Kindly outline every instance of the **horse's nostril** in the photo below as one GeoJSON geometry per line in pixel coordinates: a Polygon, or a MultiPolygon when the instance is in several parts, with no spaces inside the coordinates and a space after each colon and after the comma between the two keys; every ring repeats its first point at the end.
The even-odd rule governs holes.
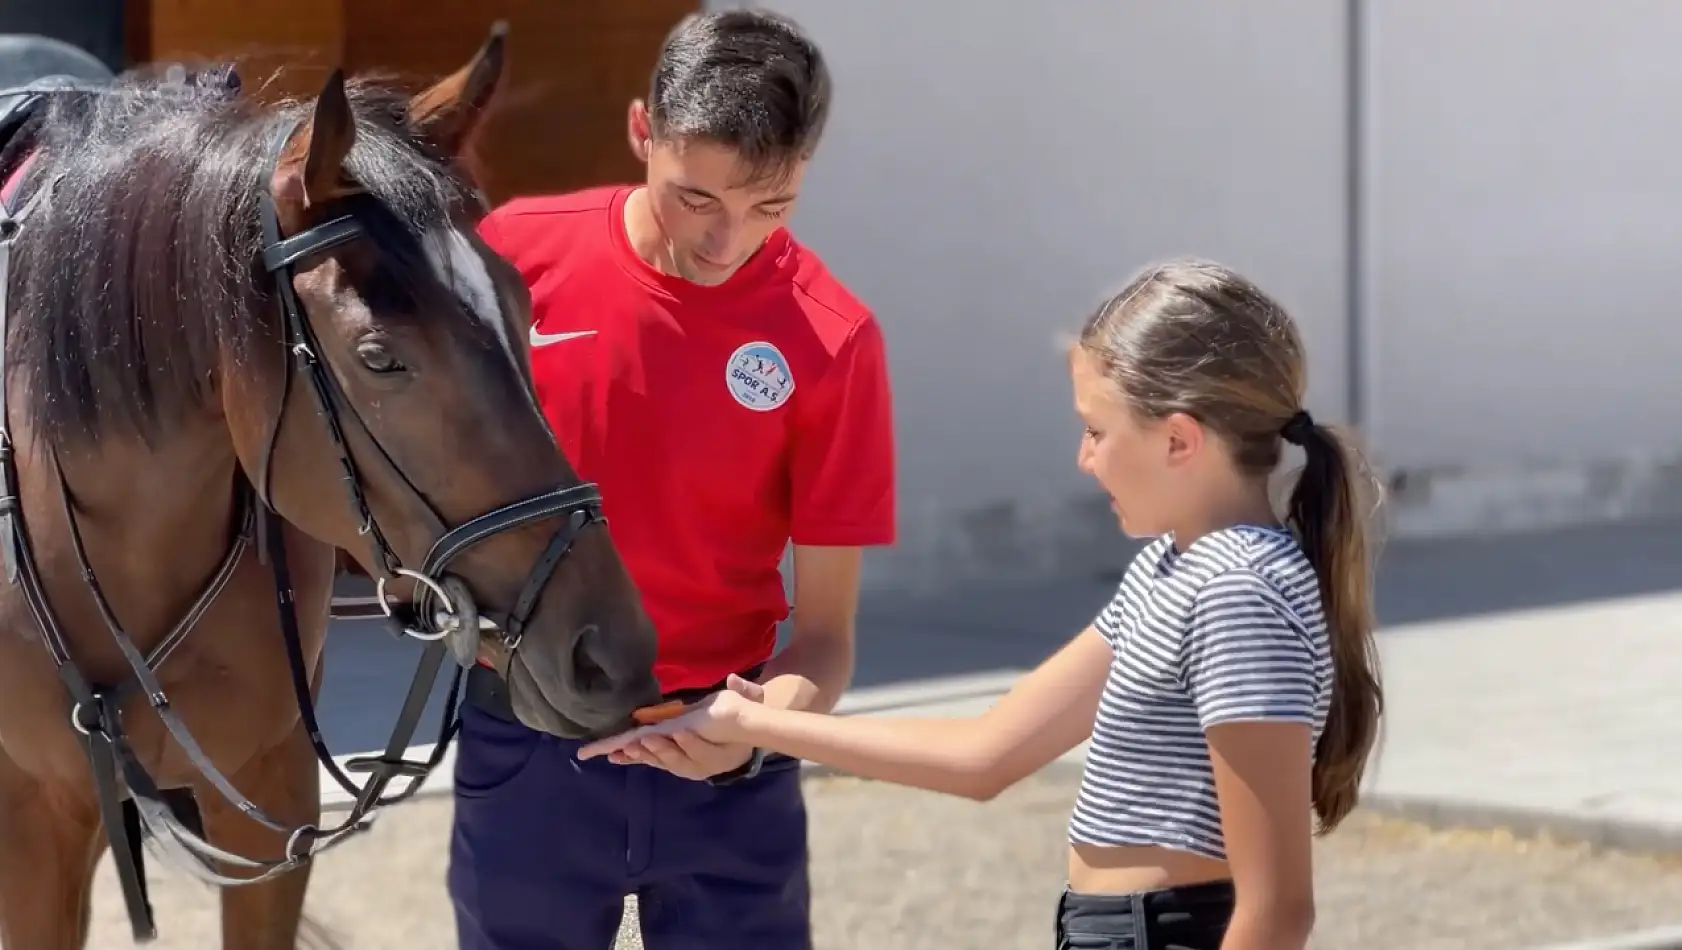
{"type": "Polygon", "coordinates": [[[596,660],[595,651],[601,647],[601,630],[597,624],[587,624],[578,631],[573,647],[572,654],[576,690],[583,695],[606,690],[611,686],[609,672],[596,660]]]}

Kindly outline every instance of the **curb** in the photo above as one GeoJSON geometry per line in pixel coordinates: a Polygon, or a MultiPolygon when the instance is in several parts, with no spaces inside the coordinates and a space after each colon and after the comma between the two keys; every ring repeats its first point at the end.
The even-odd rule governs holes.
{"type": "Polygon", "coordinates": [[[1001,697],[1029,671],[1012,669],[927,679],[849,691],[837,704],[834,711],[837,715],[876,714],[968,699],[1001,697]]]}
{"type": "Polygon", "coordinates": [[[1507,830],[1521,837],[1548,837],[1562,842],[1638,854],[1675,856],[1682,853],[1682,826],[1670,823],[1574,813],[1557,810],[1503,805],[1455,799],[1389,794],[1378,791],[1363,791],[1359,807],[1379,814],[1417,822],[1431,827],[1476,830],[1507,830]]]}

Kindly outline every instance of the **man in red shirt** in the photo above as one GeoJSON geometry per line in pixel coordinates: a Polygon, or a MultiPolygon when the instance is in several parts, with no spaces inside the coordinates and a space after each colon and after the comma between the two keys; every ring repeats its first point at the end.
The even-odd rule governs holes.
{"type": "MultiPolygon", "coordinates": [[[[895,539],[894,458],[889,385],[881,331],[871,313],[785,228],[829,111],[831,82],[819,50],[791,21],[763,11],[730,10],[688,17],[667,37],[647,99],[629,108],[630,144],[648,168],[644,184],[513,200],[484,220],[482,238],[519,270],[532,295],[531,362],[540,402],[564,452],[584,478],[600,483],[609,530],[661,636],[656,674],[670,697],[703,696],[736,672],[764,684],[768,703],[828,712],[851,680],[861,548],[895,539]],[[776,627],[789,613],[779,561],[793,542],[793,637],[775,656],[776,627]]],[[[463,950],[610,950],[625,894],[637,893],[647,949],[807,950],[810,946],[806,819],[796,763],[747,748],[662,739],[643,746],[638,764],[575,760],[578,744],[532,731],[513,719],[495,676],[477,669],[470,679],[458,752],[449,886],[463,950]]]]}

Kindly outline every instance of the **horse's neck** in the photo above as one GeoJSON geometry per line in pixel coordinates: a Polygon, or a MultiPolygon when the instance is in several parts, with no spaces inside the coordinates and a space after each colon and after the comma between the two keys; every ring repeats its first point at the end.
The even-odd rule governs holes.
{"type": "MultiPolygon", "coordinates": [[[[228,549],[234,511],[235,459],[225,428],[207,425],[171,433],[150,447],[132,439],[110,438],[91,448],[61,450],[60,459],[74,502],[75,517],[88,561],[119,620],[141,647],[163,635],[212,573],[228,549]]],[[[71,595],[66,585],[81,585],[75,567],[60,491],[50,463],[37,453],[35,463],[22,473],[26,523],[40,553],[52,561],[42,567],[55,601],[75,611],[83,622],[98,621],[85,595],[71,595]]]]}

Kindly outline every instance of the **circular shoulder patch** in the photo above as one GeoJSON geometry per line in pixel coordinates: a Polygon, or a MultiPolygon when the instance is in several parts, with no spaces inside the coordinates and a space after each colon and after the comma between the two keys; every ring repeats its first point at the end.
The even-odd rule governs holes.
{"type": "Polygon", "coordinates": [[[733,397],[740,405],[755,411],[770,411],[784,404],[794,391],[795,383],[787,360],[777,348],[768,342],[759,341],[745,344],[734,351],[728,361],[725,371],[727,388],[733,397]]]}

